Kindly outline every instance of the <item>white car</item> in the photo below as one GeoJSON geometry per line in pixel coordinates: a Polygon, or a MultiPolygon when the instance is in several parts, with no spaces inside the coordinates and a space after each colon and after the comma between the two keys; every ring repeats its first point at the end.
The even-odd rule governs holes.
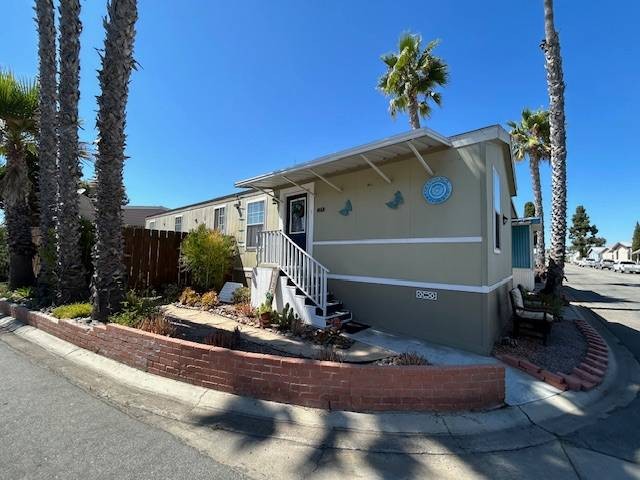
{"type": "Polygon", "coordinates": [[[613,267],[613,271],[624,273],[640,273],[640,264],[634,262],[629,260],[619,260],[614,263],[613,267]]]}
{"type": "Polygon", "coordinates": [[[581,260],[580,260],[578,264],[579,266],[584,267],[594,267],[596,263],[596,262],[594,259],[590,258],[585,258],[581,260]]]}

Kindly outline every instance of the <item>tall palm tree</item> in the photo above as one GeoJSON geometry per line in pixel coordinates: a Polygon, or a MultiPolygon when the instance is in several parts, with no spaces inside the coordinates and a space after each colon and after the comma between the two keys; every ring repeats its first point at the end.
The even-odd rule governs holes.
{"type": "Polygon", "coordinates": [[[42,303],[47,304],[52,302],[55,288],[55,252],[56,248],[54,224],[57,183],[56,179],[57,161],[56,108],[57,97],[56,92],[56,48],[53,0],[36,0],[35,6],[39,41],[39,81],[40,85],[39,114],[38,154],[39,166],[39,223],[41,240],[40,247],[40,270],[38,276],[38,297],[42,303]]]}
{"type": "Polygon", "coordinates": [[[123,166],[124,162],[126,106],[131,72],[135,65],[133,53],[137,15],[137,0],[111,0],[107,7],[108,13],[104,23],[106,31],[105,46],[102,58],[102,65],[98,75],[101,91],[98,101],[97,125],[99,133],[95,166],[97,183],[96,202],[96,241],[92,293],[93,309],[92,318],[105,322],[109,314],[120,309],[124,294],[124,282],[125,276],[123,260],[122,206],[125,195],[123,181],[123,166]]]}
{"type": "Polygon", "coordinates": [[[381,57],[388,70],[380,77],[377,88],[390,98],[389,110],[394,119],[398,112],[408,112],[411,129],[420,129],[420,117],[429,118],[431,111],[431,102],[441,106],[441,94],[436,89],[447,84],[449,76],[447,64],[440,58],[433,55],[433,51],[440,41],[436,40],[429,42],[425,48],[421,48],[422,38],[418,35],[403,33],[399,39],[398,52],[386,54],[381,57]]]}
{"type": "Polygon", "coordinates": [[[545,38],[541,46],[544,52],[549,98],[549,113],[552,181],[551,185],[552,193],[551,238],[550,261],[545,291],[559,294],[564,276],[564,263],[566,236],[566,211],[567,207],[566,198],[566,136],[565,125],[564,92],[565,86],[564,82],[559,37],[554,25],[553,0],[544,0],[544,16],[545,38]]]}
{"type": "Polygon", "coordinates": [[[80,19],[80,0],[61,0],[59,9],[60,15],[60,72],[59,95],[58,132],[59,155],[58,160],[58,186],[56,234],[58,244],[57,261],[58,291],[58,302],[63,304],[86,298],[88,292],[85,282],[85,273],[79,246],[80,238],[79,203],[78,191],[81,174],[79,162],[78,118],[80,33],[82,29],[80,19]]]}
{"type": "Polygon", "coordinates": [[[0,154],[6,158],[6,167],[2,185],[9,252],[9,288],[15,288],[34,285],[35,280],[32,263],[35,252],[31,231],[32,215],[29,202],[29,197],[32,187],[29,175],[28,161],[29,149],[34,146],[37,133],[38,84],[34,81],[19,81],[9,72],[0,72],[0,154]]]}
{"type": "Polygon", "coordinates": [[[549,160],[550,155],[549,132],[549,112],[542,109],[535,111],[525,108],[522,112],[522,116],[519,123],[513,121],[507,122],[510,127],[514,154],[517,160],[522,160],[528,157],[534,197],[535,215],[540,218],[541,228],[537,233],[536,266],[544,269],[545,261],[544,220],[539,165],[542,160],[549,160]]]}

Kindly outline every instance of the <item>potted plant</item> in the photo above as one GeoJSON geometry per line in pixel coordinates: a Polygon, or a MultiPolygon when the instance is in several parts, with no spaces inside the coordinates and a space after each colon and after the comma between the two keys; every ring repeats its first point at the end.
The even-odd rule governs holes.
{"type": "Polygon", "coordinates": [[[273,296],[270,292],[266,294],[265,302],[259,306],[257,313],[259,317],[260,325],[263,328],[269,327],[271,325],[272,315],[272,306],[273,296]]]}

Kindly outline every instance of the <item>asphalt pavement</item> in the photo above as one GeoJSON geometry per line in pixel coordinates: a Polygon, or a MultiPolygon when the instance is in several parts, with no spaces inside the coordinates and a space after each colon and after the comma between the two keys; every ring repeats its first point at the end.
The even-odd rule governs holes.
{"type": "Polygon", "coordinates": [[[238,479],[248,478],[200,453],[166,432],[142,422],[104,402],[32,360],[14,351],[4,343],[0,341],[0,480],[95,479],[141,480],[178,479],[238,479]]]}

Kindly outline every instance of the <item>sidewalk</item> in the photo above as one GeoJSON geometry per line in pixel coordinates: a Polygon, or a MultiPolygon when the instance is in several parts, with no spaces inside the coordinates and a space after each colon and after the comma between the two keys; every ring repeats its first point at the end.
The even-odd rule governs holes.
{"type": "Polygon", "coordinates": [[[458,478],[462,477],[519,478],[578,478],[573,465],[576,461],[589,472],[605,466],[610,477],[612,472],[637,472],[634,465],[625,463],[610,466],[611,458],[584,449],[563,447],[557,437],[579,428],[612,409],[629,402],[636,396],[639,368],[632,357],[608,338],[613,355],[620,368],[613,368],[598,392],[569,392],[519,406],[506,407],[492,412],[443,415],[427,414],[368,414],[336,411],[330,412],[239,397],[190,385],[142,372],[76,347],[6,316],[0,320],[0,331],[11,332],[0,335],[0,340],[17,350],[25,351],[43,348],[55,355],[40,353],[37,362],[65,376],[71,381],[134,416],[168,431],[221,462],[245,469],[260,478],[406,478],[419,477],[458,478]]]}

